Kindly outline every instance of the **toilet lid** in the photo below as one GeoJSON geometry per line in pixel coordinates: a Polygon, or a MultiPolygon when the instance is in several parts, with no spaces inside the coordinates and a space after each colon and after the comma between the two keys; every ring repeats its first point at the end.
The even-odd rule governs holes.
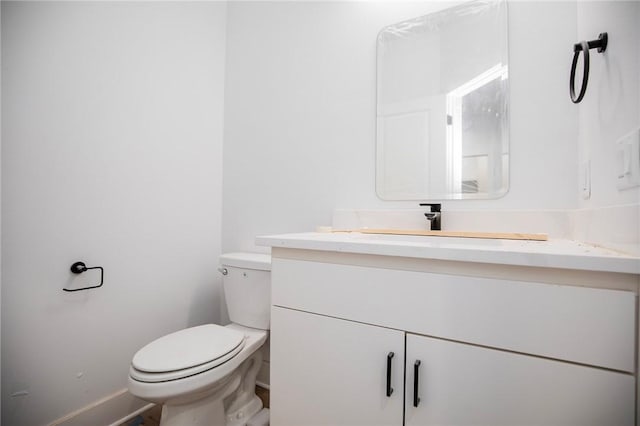
{"type": "Polygon", "coordinates": [[[208,371],[214,369],[230,360],[240,353],[244,346],[245,340],[243,340],[241,344],[231,352],[210,362],[186,369],[172,371],[159,373],[151,373],[138,370],[132,366],[130,368],[130,377],[134,380],[142,382],[153,383],[166,382],[191,377],[208,371]]]}
{"type": "Polygon", "coordinates": [[[135,354],[132,361],[132,366],[139,371],[151,373],[161,373],[186,369],[211,362],[228,354],[244,342],[244,335],[237,331],[224,327],[212,324],[208,324],[178,331],[160,338],[148,344],[135,354]]]}

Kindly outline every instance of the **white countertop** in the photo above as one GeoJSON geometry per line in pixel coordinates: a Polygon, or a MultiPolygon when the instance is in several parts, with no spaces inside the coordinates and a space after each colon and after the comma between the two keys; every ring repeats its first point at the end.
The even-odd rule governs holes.
{"type": "Polygon", "coordinates": [[[568,269],[640,274],[640,258],[601,247],[570,240],[529,241],[515,240],[391,235],[351,233],[311,233],[302,233],[261,236],[256,238],[256,245],[271,247],[353,253],[417,258],[525,266],[568,269]]]}

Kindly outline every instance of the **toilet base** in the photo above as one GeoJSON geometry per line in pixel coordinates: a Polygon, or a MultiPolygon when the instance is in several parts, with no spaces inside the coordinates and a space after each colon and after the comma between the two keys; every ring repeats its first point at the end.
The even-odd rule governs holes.
{"type": "Polygon", "coordinates": [[[245,426],[248,420],[260,411],[263,407],[262,401],[255,393],[255,379],[262,362],[262,354],[259,350],[242,363],[234,373],[218,387],[214,388],[200,398],[192,396],[168,401],[163,405],[160,426],[245,426]]]}
{"type": "Polygon", "coordinates": [[[262,410],[263,406],[262,402],[258,396],[254,395],[251,399],[246,405],[235,412],[231,413],[227,413],[226,426],[245,426],[249,420],[255,415],[262,410]]]}

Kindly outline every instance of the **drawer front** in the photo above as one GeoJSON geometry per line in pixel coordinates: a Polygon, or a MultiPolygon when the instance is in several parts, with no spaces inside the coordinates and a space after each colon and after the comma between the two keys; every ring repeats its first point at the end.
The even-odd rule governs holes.
{"type": "Polygon", "coordinates": [[[636,296],[633,292],[494,279],[425,273],[274,258],[272,268],[272,304],[431,336],[629,372],[634,372],[636,296]]]}

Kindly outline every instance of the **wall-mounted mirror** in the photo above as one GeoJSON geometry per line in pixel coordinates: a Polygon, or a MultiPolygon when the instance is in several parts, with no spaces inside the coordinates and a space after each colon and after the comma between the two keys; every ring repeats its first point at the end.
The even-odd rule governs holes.
{"type": "Polygon", "coordinates": [[[385,200],[482,199],[498,198],[508,191],[509,157],[507,11],[506,0],[483,0],[456,5],[428,15],[391,25],[382,29],[377,37],[377,99],[376,190],[379,197],[385,200]]]}

